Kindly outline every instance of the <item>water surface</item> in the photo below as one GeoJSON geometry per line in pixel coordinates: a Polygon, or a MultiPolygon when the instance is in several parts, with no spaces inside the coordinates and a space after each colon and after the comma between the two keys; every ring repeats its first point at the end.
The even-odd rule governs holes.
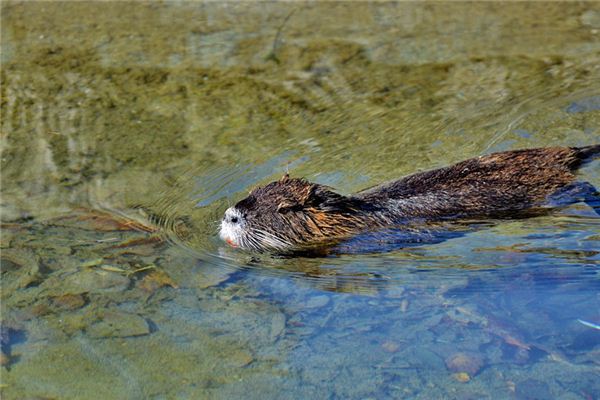
{"type": "MultiPolygon", "coordinates": [[[[444,166],[463,159],[500,150],[553,145],[584,145],[600,142],[600,7],[595,3],[198,3],[2,2],[1,121],[2,398],[40,398],[345,398],[447,398],[592,399],[600,397],[600,218],[580,203],[538,218],[486,222],[446,240],[377,253],[288,258],[249,253],[227,247],[216,235],[223,211],[257,185],[279,178],[286,171],[349,193],[417,171],[444,166]]],[[[583,168],[580,178],[600,187],[600,162],[583,168]]]]}

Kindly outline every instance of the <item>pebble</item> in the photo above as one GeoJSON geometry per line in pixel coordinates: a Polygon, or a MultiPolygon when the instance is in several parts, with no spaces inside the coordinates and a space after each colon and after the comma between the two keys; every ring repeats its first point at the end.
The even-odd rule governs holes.
{"type": "Polygon", "coordinates": [[[275,341],[283,332],[285,328],[286,324],[286,320],[285,315],[281,313],[277,313],[272,317],[271,324],[270,337],[272,341],[275,341]]]}
{"type": "Polygon", "coordinates": [[[466,373],[471,376],[473,376],[477,374],[483,365],[483,360],[478,355],[461,352],[452,355],[445,360],[446,366],[450,371],[460,373],[466,373]]]}
{"type": "Polygon", "coordinates": [[[398,351],[400,346],[396,343],[391,341],[385,341],[381,346],[386,352],[393,353],[398,351]]]}
{"type": "Polygon", "coordinates": [[[407,311],[409,304],[408,300],[405,299],[401,301],[400,306],[400,310],[403,314],[404,313],[407,311]]]}
{"type": "Polygon", "coordinates": [[[470,381],[471,379],[470,375],[468,373],[464,372],[459,372],[461,373],[457,373],[453,374],[453,378],[459,382],[465,383],[470,381]]]}
{"type": "Polygon", "coordinates": [[[324,295],[318,295],[320,296],[315,296],[309,299],[304,305],[305,308],[320,308],[325,306],[329,303],[330,299],[328,296],[324,295]]]}
{"type": "Polygon", "coordinates": [[[74,310],[83,307],[86,303],[85,298],[80,294],[66,294],[53,297],[51,299],[52,304],[56,307],[65,310],[74,310]]]}
{"type": "Polygon", "coordinates": [[[250,353],[246,351],[240,350],[231,355],[228,359],[229,362],[232,366],[241,368],[246,366],[253,362],[254,358],[250,353]]]}

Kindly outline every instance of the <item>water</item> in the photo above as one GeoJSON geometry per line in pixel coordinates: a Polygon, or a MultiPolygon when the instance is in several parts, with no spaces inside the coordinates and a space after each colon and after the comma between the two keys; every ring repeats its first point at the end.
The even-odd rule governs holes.
{"type": "MultiPolygon", "coordinates": [[[[223,211],[254,187],[289,172],[349,193],[417,171],[434,168],[493,151],[552,145],[582,145],[600,142],[600,8],[597,4],[327,3],[166,3],[90,3],[2,2],[2,238],[2,398],[351,398],[524,398],[600,398],[600,225],[598,217],[582,203],[532,219],[488,221],[440,242],[409,246],[382,253],[345,254],[323,258],[287,258],[237,251],[219,241],[216,230],[223,211]]],[[[600,163],[594,162],[581,171],[581,179],[600,186],[600,163]]]]}

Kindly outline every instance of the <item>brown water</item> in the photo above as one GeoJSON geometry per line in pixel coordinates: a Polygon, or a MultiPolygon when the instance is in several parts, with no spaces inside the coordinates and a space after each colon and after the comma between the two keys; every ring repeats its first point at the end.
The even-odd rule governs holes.
{"type": "MultiPolygon", "coordinates": [[[[289,259],[240,252],[223,245],[215,234],[224,209],[253,187],[289,172],[349,193],[390,179],[498,150],[554,145],[582,145],[600,142],[600,6],[596,3],[276,3],[2,2],[1,115],[2,398],[352,398],[524,398],[600,398],[600,297],[600,219],[582,203],[540,218],[493,222],[443,241],[384,253],[289,259]]],[[[600,186],[598,161],[582,170],[581,178],[600,186]]]]}

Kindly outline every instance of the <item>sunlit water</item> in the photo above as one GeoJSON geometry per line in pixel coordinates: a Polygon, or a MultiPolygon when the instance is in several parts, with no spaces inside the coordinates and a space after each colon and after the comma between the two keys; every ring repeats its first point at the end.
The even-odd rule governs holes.
{"type": "MultiPolygon", "coordinates": [[[[289,173],[350,193],[421,170],[435,168],[492,151],[553,145],[586,145],[600,142],[600,9],[596,4],[312,3],[233,4],[201,3],[2,3],[2,355],[1,398],[165,398],[319,398],[594,399],[600,397],[600,218],[585,204],[577,204],[531,219],[479,221],[431,240],[410,241],[381,251],[344,252],[326,257],[285,257],[234,250],[218,240],[218,225],[224,211],[254,187],[289,173]]],[[[581,169],[580,178],[600,187],[600,161],[581,169]]]]}

